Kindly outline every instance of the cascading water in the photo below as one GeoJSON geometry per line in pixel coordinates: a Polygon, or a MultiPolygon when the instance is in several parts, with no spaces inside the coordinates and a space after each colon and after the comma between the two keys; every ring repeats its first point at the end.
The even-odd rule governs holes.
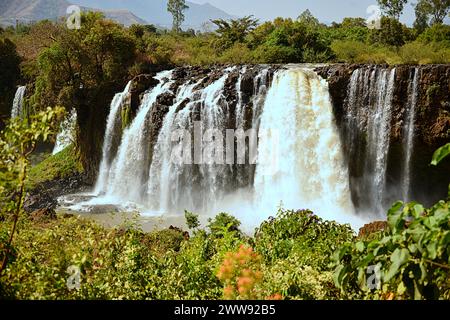
{"type": "Polygon", "coordinates": [[[420,76],[420,72],[418,68],[415,68],[408,88],[408,92],[407,115],[404,129],[405,143],[404,142],[405,150],[405,160],[404,164],[402,192],[403,201],[407,202],[411,200],[410,198],[411,180],[411,162],[414,149],[415,127],[415,121],[416,107],[418,96],[418,84],[420,76]]]}
{"type": "Polygon", "coordinates": [[[347,171],[342,152],[338,131],[334,121],[328,87],[325,81],[321,79],[311,69],[294,68],[286,71],[279,71],[275,76],[265,102],[261,119],[260,134],[261,142],[258,149],[258,162],[255,180],[255,194],[259,209],[268,213],[275,212],[280,201],[285,208],[308,208],[329,219],[346,220],[353,214],[353,207],[351,202],[347,171]]]}
{"type": "Polygon", "coordinates": [[[11,112],[11,118],[23,117],[23,108],[24,98],[26,90],[26,86],[20,86],[16,91],[11,112]]]}
{"type": "Polygon", "coordinates": [[[358,174],[351,178],[352,189],[359,201],[363,210],[372,215],[379,215],[384,214],[386,207],[384,201],[386,189],[386,181],[387,163],[390,140],[392,113],[392,102],[394,91],[396,70],[383,68],[362,68],[354,71],[351,78],[348,91],[347,106],[347,113],[344,126],[344,137],[351,168],[358,174]]]}
{"type": "Polygon", "coordinates": [[[56,141],[52,154],[54,155],[62,151],[75,141],[74,139],[77,122],[77,113],[74,108],[70,113],[68,117],[61,123],[59,133],[57,134],[56,141]]]}
{"type": "Polygon", "coordinates": [[[122,109],[129,101],[131,97],[130,92],[130,88],[132,84],[131,80],[126,86],[123,92],[117,93],[113,99],[110,106],[110,112],[108,116],[102,151],[102,159],[100,165],[99,174],[97,180],[95,191],[97,194],[105,190],[111,168],[111,166],[113,159],[116,154],[120,141],[122,130],[122,118],[121,113],[122,109]]]}
{"type": "Polygon", "coordinates": [[[248,67],[226,68],[219,77],[214,71],[205,78],[180,82],[172,79],[173,72],[164,72],[157,75],[160,84],[145,94],[139,110],[131,125],[123,132],[120,144],[115,153],[110,146],[114,136],[119,135],[117,127],[120,106],[128,89],[114,98],[108,120],[101,168],[96,190],[97,197],[90,204],[114,204],[124,206],[135,204],[143,212],[154,214],[180,214],[186,209],[206,215],[228,212],[236,216],[248,226],[253,226],[275,212],[281,201],[285,208],[301,209],[308,208],[329,219],[362,224],[351,216],[354,212],[351,201],[347,172],[337,129],[334,120],[327,83],[310,68],[290,66],[277,72],[273,80],[268,81],[272,74],[269,67],[248,67]],[[173,102],[165,110],[162,118],[150,116],[153,111],[158,115],[160,110],[158,96],[173,96],[173,102]],[[252,136],[259,142],[254,156],[255,164],[250,153],[252,136]],[[245,164],[237,154],[243,147],[246,151],[245,164]],[[234,133],[230,135],[233,154],[229,156],[229,128],[234,133]],[[156,138],[149,133],[156,127],[159,131],[156,138]],[[246,135],[248,143],[242,144],[242,135],[246,135]],[[245,76],[245,89],[241,87],[245,76]],[[249,81],[253,81],[253,93],[251,88],[249,81]],[[151,121],[161,121],[160,125],[151,121]]]}
{"type": "Polygon", "coordinates": [[[109,199],[113,199],[121,203],[124,201],[128,203],[144,203],[146,191],[146,186],[148,178],[148,171],[150,164],[149,136],[148,135],[149,117],[150,111],[158,96],[169,90],[174,81],[170,80],[172,71],[166,71],[158,74],[155,78],[159,80],[159,84],[149,92],[145,94],[144,98],[136,117],[123,134],[122,140],[116,156],[110,167],[108,181],[105,185],[104,189],[98,191],[106,194],[109,199]]]}

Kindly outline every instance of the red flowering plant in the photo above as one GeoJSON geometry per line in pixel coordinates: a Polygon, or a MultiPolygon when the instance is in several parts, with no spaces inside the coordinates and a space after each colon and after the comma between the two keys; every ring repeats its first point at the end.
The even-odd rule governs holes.
{"type": "MultiPolygon", "coordinates": [[[[223,298],[229,300],[256,300],[260,299],[264,296],[260,287],[263,279],[263,274],[261,271],[261,265],[262,259],[260,255],[254,252],[252,248],[244,245],[241,245],[237,252],[228,252],[225,256],[225,258],[218,271],[217,276],[224,284],[223,298]]],[[[281,300],[283,298],[279,295],[274,295],[269,298],[272,299],[281,300]]]]}

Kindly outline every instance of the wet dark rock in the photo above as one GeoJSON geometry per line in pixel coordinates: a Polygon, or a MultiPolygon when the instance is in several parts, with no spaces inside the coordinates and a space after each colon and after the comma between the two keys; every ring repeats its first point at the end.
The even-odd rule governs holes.
{"type": "Polygon", "coordinates": [[[191,102],[191,99],[187,98],[183,100],[178,106],[175,112],[177,113],[184,109],[187,105],[188,104],[191,102]]]}
{"type": "Polygon", "coordinates": [[[85,190],[91,187],[86,176],[81,174],[77,174],[66,178],[48,181],[40,185],[26,195],[24,203],[24,210],[29,213],[45,208],[46,209],[55,209],[58,203],[56,199],[61,196],[71,193],[80,192],[85,190]]]}
{"type": "Polygon", "coordinates": [[[174,94],[169,92],[167,92],[158,96],[156,100],[156,104],[157,104],[165,106],[169,106],[173,105],[175,98],[176,98],[174,94]]]}
{"type": "Polygon", "coordinates": [[[135,114],[139,107],[144,93],[145,92],[150,89],[157,85],[160,82],[154,78],[154,74],[142,74],[144,75],[139,75],[135,77],[132,81],[132,85],[130,89],[131,97],[131,108],[133,113],[135,114]]]}

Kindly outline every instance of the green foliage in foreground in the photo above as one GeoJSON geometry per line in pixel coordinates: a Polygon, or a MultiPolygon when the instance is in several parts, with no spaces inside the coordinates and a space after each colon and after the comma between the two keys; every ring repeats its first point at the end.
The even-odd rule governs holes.
{"type": "Polygon", "coordinates": [[[439,164],[443,159],[450,155],[450,143],[442,147],[437,150],[436,151],[433,156],[433,158],[431,164],[435,166],[439,164]]]}
{"type": "MultiPolygon", "coordinates": [[[[317,223],[318,231],[306,233],[302,236],[291,232],[292,224],[308,220],[311,212],[297,212],[280,210],[277,218],[264,223],[255,238],[243,237],[239,230],[230,230],[226,227],[222,228],[221,236],[198,229],[190,239],[185,239],[181,233],[174,230],[165,230],[147,234],[137,229],[129,228],[106,229],[81,218],[60,216],[55,220],[48,219],[40,220],[22,219],[18,227],[20,231],[14,243],[14,260],[8,266],[0,284],[2,298],[21,299],[218,299],[225,297],[224,285],[218,278],[219,269],[227,258],[227,253],[236,251],[243,245],[255,248],[255,256],[262,255],[262,259],[251,262],[263,276],[259,285],[257,297],[262,298],[281,295],[286,299],[336,299],[340,297],[339,290],[333,285],[332,272],[317,266],[328,260],[331,248],[327,245],[332,242],[337,246],[353,236],[348,228],[326,223],[315,217],[311,222],[317,223]],[[271,231],[263,225],[274,224],[287,240],[295,244],[292,250],[275,259],[266,255],[270,252],[279,252],[285,249],[285,244],[280,242],[270,243],[271,231]],[[81,269],[81,290],[69,290],[66,285],[68,277],[67,270],[73,264],[81,269]],[[301,245],[300,240],[316,244],[316,250],[310,260],[311,249],[301,245]],[[329,236],[325,239],[325,234],[329,231],[329,236]]],[[[7,233],[10,221],[0,224],[0,240],[7,233]]],[[[298,225],[297,230],[301,230],[306,226],[298,225]]]]}
{"type": "Polygon", "coordinates": [[[404,204],[400,202],[395,204],[388,214],[388,221],[389,229],[377,239],[370,241],[360,241],[343,246],[334,256],[338,266],[335,272],[335,282],[347,295],[347,297],[387,299],[450,299],[450,202],[441,201],[431,208],[426,210],[423,206],[416,203],[404,204]]]}

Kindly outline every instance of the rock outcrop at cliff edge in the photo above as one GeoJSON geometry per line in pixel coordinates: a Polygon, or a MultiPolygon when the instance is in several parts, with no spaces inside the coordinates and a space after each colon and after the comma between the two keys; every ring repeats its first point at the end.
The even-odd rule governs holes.
{"type": "MultiPolygon", "coordinates": [[[[349,87],[352,75],[357,69],[372,70],[383,68],[391,70],[395,67],[395,82],[392,103],[392,110],[387,178],[387,182],[392,184],[400,179],[404,164],[405,142],[406,138],[405,124],[408,118],[408,103],[411,94],[410,89],[414,72],[418,72],[414,128],[414,147],[411,164],[413,173],[411,184],[415,186],[415,191],[411,198],[428,204],[446,197],[449,182],[450,160],[446,160],[437,167],[430,166],[431,159],[435,150],[450,141],[450,65],[407,65],[393,66],[381,65],[337,64],[318,68],[316,70],[328,83],[337,124],[340,130],[344,145],[348,143],[346,136],[343,132],[343,125],[349,112],[349,87]]],[[[351,158],[347,153],[351,177],[358,177],[361,173],[357,171],[359,159],[351,158]]],[[[389,201],[399,200],[393,197],[389,201]]]]}

